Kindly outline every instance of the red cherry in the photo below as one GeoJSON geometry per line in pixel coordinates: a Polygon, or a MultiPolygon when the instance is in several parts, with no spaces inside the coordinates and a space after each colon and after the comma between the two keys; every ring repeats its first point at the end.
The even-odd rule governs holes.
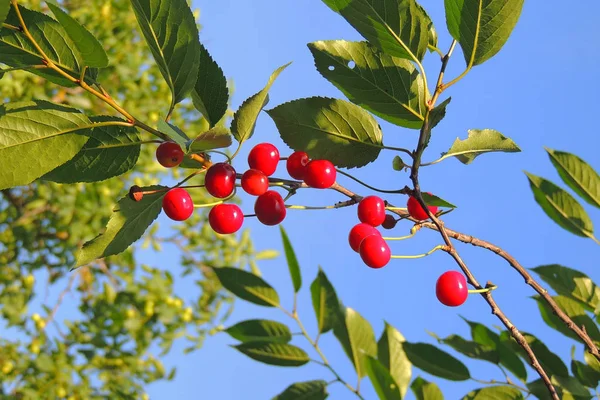
{"type": "Polygon", "coordinates": [[[310,160],[308,154],[304,152],[298,151],[290,155],[288,158],[286,165],[288,173],[292,178],[299,180],[303,180],[306,174],[306,167],[310,160]]]}
{"type": "Polygon", "coordinates": [[[244,191],[251,195],[259,196],[263,194],[268,191],[269,186],[269,182],[267,176],[262,172],[258,170],[254,169],[250,169],[244,173],[241,180],[241,184],[244,191]]]}
{"type": "Polygon", "coordinates": [[[382,224],[382,228],[389,230],[394,229],[397,224],[398,221],[396,219],[393,215],[387,214],[383,223],[382,224]]]}
{"type": "Polygon", "coordinates": [[[205,182],[205,186],[208,192],[213,196],[217,198],[225,198],[230,196],[234,192],[236,177],[236,171],[229,163],[218,163],[211,166],[206,173],[205,182]]]}
{"type": "Polygon", "coordinates": [[[468,294],[467,282],[463,274],[457,271],[448,271],[441,275],[436,284],[436,295],[439,301],[443,304],[450,307],[454,307],[462,305],[466,301],[468,294]]]}
{"type": "Polygon", "coordinates": [[[272,226],[280,224],[285,219],[287,212],[282,196],[278,193],[274,191],[268,191],[257,198],[254,210],[259,221],[265,225],[272,226]]]}
{"type": "Polygon", "coordinates": [[[366,223],[375,227],[380,225],[384,222],[386,217],[385,202],[380,198],[376,196],[369,196],[362,199],[358,206],[358,217],[361,222],[366,223]]]}
{"type": "Polygon", "coordinates": [[[164,211],[169,218],[176,221],[183,221],[189,218],[193,214],[194,208],[193,202],[189,194],[185,189],[179,188],[175,188],[168,192],[163,199],[162,206],[164,211]]]}
{"type": "Polygon", "coordinates": [[[209,214],[209,223],[211,227],[216,233],[223,234],[231,234],[236,232],[243,226],[244,216],[240,208],[234,204],[219,204],[212,208],[209,214]]]}
{"type": "Polygon", "coordinates": [[[261,143],[254,147],[250,152],[248,158],[248,163],[251,169],[256,169],[262,171],[265,175],[270,176],[275,172],[280,159],[280,155],[278,149],[273,144],[267,143],[261,143]]]}
{"type": "Polygon", "coordinates": [[[162,142],[158,147],[156,151],[156,156],[157,160],[162,166],[167,168],[171,168],[179,166],[182,162],[184,158],[184,153],[179,145],[175,143],[171,142],[162,142]]]}
{"type": "MultiPolygon", "coordinates": [[[[409,213],[411,217],[417,220],[421,221],[425,220],[429,218],[426,211],[421,205],[416,198],[410,196],[407,204],[407,208],[409,213]]],[[[438,206],[428,206],[429,210],[434,214],[438,211],[438,206]]]]}
{"type": "Polygon", "coordinates": [[[304,180],[307,185],[314,188],[323,189],[328,189],[335,183],[337,174],[335,167],[329,160],[312,160],[307,164],[305,174],[304,180]]]}
{"type": "Polygon", "coordinates": [[[348,240],[351,248],[358,253],[361,242],[368,236],[375,234],[381,236],[380,232],[377,229],[370,225],[365,223],[361,223],[354,226],[351,230],[349,234],[348,240]]]}
{"type": "Polygon", "coordinates": [[[369,235],[361,242],[359,250],[360,255],[364,263],[371,268],[376,269],[382,268],[388,264],[391,258],[391,251],[385,240],[379,235],[369,235]]]}

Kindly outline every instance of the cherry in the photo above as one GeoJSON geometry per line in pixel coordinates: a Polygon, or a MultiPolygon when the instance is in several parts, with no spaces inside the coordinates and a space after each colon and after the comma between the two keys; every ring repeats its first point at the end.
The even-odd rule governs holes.
{"type": "Polygon", "coordinates": [[[369,196],[364,198],[360,202],[358,206],[358,217],[361,222],[366,223],[375,227],[380,225],[384,222],[386,217],[385,202],[380,198],[376,196],[369,196]]]}
{"type": "Polygon", "coordinates": [[[206,173],[205,182],[205,186],[208,192],[213,196],[217,198],[225,198],[230,196],[234,192],[236,177],[236,171],[229,163],[218,163],[211,166],[206,173]]]}
{"type": "Polygon", "coordinates": [[[223,234],[231,234],[236,232],[243,226],[244,216],[240,208],[234,204],[220,204],[213,207],[209,213],[209,223],[211,227],[216,233],[223,234]]]}
{"type": "Polygon", "coordinates": [[[162,206],[164,211],[169,218],[176,221],[183,221],[189,218],[193,214],[194,208],[193,202],[189,194],[185,189],[179,188],[175,188],[168,192],[163,199],[162,206]]]}
{"type": "Polygon", "coordinates": [[[285,219],[287,212],[282,196],[278,192],[272,191],[267,191],[267,192],[258,197],[255,204],[255,213],[259,221],[265,225],[272,226],[277,225],[285,219]]]}
{"type": "Polygon", "coordinates": [[[379,235],[373,234],[364,238],[360,244],[359,253],[364,263],[371,268],[376,269],[382,268],[388,264],[391,258],[391,251],[385,240],[379,235]]]}
{"type": "Polygon", "coordinates": [[[377,229],[370,225],[365,223],[361,223],[354,226],[350,231],[348,239],[350,246],[354,251],[358,253],[361,242],[368,236],[375,234],[381,236],[380,232],[377,229]]]}
{"type": "Polygon", "coordinates": [[[463,274],[457,271],[448,271],[441,275],[436,284],[436,295],[439,301],[443,304],[450,307],[454,307],[462,305],[466,301],[468,294],[467,282],[463,274]]]}
{"type": "Polygon", "coordinates": [[[254,169],[250,169],[244,173],[241,180],[241,184],[244,191],[251,195],[259,196],[263,194],[268,191],[269,186],[269,182],[267,176],[262,172],[258,170],[254,169]]]}
{"type": "Polygon", "coordinates": [[[314,188],[323,189],[328,189],[335,183],[337,172],[334,165],[329,160],[312,160],[307,164],[305,174],[304,180],[307,185],[314,188]]]}
{"type": "Polygon", "coordinates": [[[308,154],[304,152],[298,151],[290,155],[288,158],[286,165],[288,173],[292,178],[299,180],[304,180],[306,173],[306,167],[310,160],[308,154]]]}
{"type": "MultiPolygon", "coordinates": [[[[426,211],[421,205],[416,198],[410,196],[407,204],[407,208],[409,213],[411,217],[417,220],[421,221],[425,220],[429,218],[426,211]]],[[[428,206],[428,207],[432,214],[437,213],[439,207],[435,206],[428,206]]]]}
{"type": "Polygon", "coordinates": [[[262,143],[255,146],[250,152],[248,158],[248,163],[251,169],[256,169],[262,171],[267,176],[271,176],[275,172],[280,159],[280,155],[278,149],[273,144],[267,143],[262,143]]]}
{"type": "Polygon", "coordinates": [[[398,221],[396,219],[393,215],[387,214],[383,223],[382,224],[382,228],[389,230],[394,229],[397,224],[398,221]]]}
{"type": "Polygon", "coordinates": [[[162,166],[167,168],[171,168],[179,166],[182,162],[184,158],[184,153],[179,145],[173,142],[162,142],[158,147],[156,151],[156,156],[157,160],[162,166]]]}

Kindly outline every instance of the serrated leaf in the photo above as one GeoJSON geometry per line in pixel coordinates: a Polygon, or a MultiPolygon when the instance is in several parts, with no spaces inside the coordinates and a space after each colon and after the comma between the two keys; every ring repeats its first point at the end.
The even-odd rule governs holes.
{"type": "Polygon", "coordinates": [[[187,134],[177,127],[167,122],[160,120],[157,124],[157,128],[163,133],[167,135],[172,141],[178,144],[184,152],[188,149],[188,144],[191,141],[187,134]]]}
{"type": "Polygon", "coordinates": [[[94,124],[76,109],[39,100],[0,105],[0,157],[4,165],[11,168],[0,168],[0,189],[29,184],[38,178],[72,159],[82,148],[88,140],[89,130],[94,124]]]}
{"type": "Polygon", "coordinates": [[[464,396],[461,400],[523,400],[524,398],[520,390],[514,387],[508,386],[492,386],[484,388],[475,390],[464,396]]]}
{"type": "Polygon", "coordinates": [[[343,316],[341,308],[342,307],[335,290],[333,286],[322,269],[319,269],[318,275],[310,286],[311,292],[312,302],[315,313],[317,319],[318,329],[320,333],[325,333],[334,328],[334,326],[341,322],[340,320],[343,316]]]}
{"type": "Polygon", "coordinates": [[[214,127],[211,129],[201,134],[192,141],[189,145],[190,152],[200,152],[214,149],[231,147],[232,142],[231,133],[227,128],[221,127],[214,127]]]}
{"type": "Polygon", "coordinates": [[[202,113],[212,128],[223,118],[227,110],[229,98],[229,92],[226,78],[222,70],[210,55],[206,48],[200,43],[200,50],[199,73],[192,95],[193,102],[196,109],[202,113]]]}
{"type": "Polygon", "coordinates": [[[475,158],[485,153],[496,152],[521,152],[520,148],[509,138],[494,130],[488,129],[483,130],[469,130],[467,139],[461,141],[458,137],[448,152],[442,154],[441,160],[451,157],[455,157],[464,164],[471,164],[475,158]]]}
{"type": "Polygon", "coordinates": [[[453,208],[451,209],[457,208],[456,206],[451,203],[450,203],[439,197],[428,193],[424,192],[420,194],[422,195],[423,199],[427,205],[442,207],[447,208],[453,208]]]}
{"type": "MultiPolygon", "coordinates": [[[[90,130],[88,141],[73,159],[44,175],[41,179],[61,183],[97,182],[118,176],[130,170],[136,165],[140,152],[139,137],[135,128],[131,126],[113,125],[94,127],[90,130]]],[[[99,123],[103,124],[114,122],[126,125],[126,121],[112,117],[91,117],[91,121],[95,124],[99,123]]]]}
{"type": "Polygon", "coordinates": [[[443,400],[444,398],[442,393],[438,386],[434,383],[425,381],[422,377],[417,377],[411,385],[411,389],[415,395],[417,400],[443,400]]]}
{"type": "Polygon", "coordinates": [[[482,63],[489,59],[499,52],[510,36],[521,14],[524,0],[445,0],[447,27],[452,36],[461,45],[468,68],[482,63]]]}
{"type": "Polygon", "coordinates": [[[366,375],[365,360],[365,356],[376,356],[377,352],[377,345],[373,329],[368,321],[362,317],[359,313],[350,308],[345,308],[344,319],[334,327],[334,333],[349,358],[353,364],[360,379],[366,375]]]}
{"type": "Polygon", "coordinates": [[[563,181],[573,190],[588,203],[596,207],[600,208],[600,175],[587,163],[576,155],[569,153],[545,148],[548,154],[552,163],[563,181]]]}
{"type": "Polygon", "coordinates": [[[297,258],[288,236],[283,226],[280,226],[280,231],[282,239],[288,267],[293,284],[296,294],[301,288],[302,284],[302,280],[300,268],[297,258]]]}
{"type": "MultiPolygon", "coordinates": [[[[141,201],[137,202],[133,200],[128,196],[123,197],[115,207],[107,225],[105,232],[83,245],[76,255],[76,267],[87,264],[97,259],[102,258],[121,253],[141,237],[151,224],[159,215],[162,209],[162,201],[167,192],[165,190],[155,194],[145,195],[141,201]]],[[[161,186],[142,187],[142,191],[148,191],[163,190],[167,187],[161,186]]]]}
{"type": "Polygon", "coordinates": [[[378,360],[370,356],[366,356],[365,363],[366,370],[372,384],[379,398],[385,400],[402,400],[402,397],[400,393],[399,388],[394,379],[391,375],[389,370],[378,360]]]}
{"type": "MultiPolygon", "coordinates": [[[[600,332],[596,324],[586,313],[585,309],[579,302],[564,296],[552,296],[555,302],[573,321],[576,325],[583,328],[594,341],[600,341],[600,332]]],[[[583,343],[581,338],[570,329],[566,325],[561,319],[556,316],[548,304],[538,295],[533,297],[536,301],[544,322],[549,326],[568,337],[583,343]]]]}
{"type": "Polygon", "coordinates": [[[108,66],[109,62],[108,56],[99,42],[87,29],[56,5],[48,1],[46,3],[58,21],[63,27],[71,40],[72,40],[80,54],[84,64],[89,67],[103,68],[108,66]]]}
{"type": "Polygon", "coordinates": [[[428,373],[448,380],[457,381],[462,381],[470,379],[470,374],[468,368],[459,360],[447,353],[430,344],[424,343],[415,343],[403,342],[403,348],[409,360],[414,366],[428,373]]]}
{"type": "Polygon", "coordinates": [[[287,325],[275,321],[254,319],[240,322],[224,330],[230,335],[230,336],[242,342],[256,342],[287,343],[291,340],[292,337],[291,332],[287,325]]]}
{"type": "Polygon", "coordinates": [[[405,396],[409,386],[412,374],[412,366],[403,349],[402,344],[405,340],[402,334],[395,328],[386,322],[384,330],[377,344],[378,350],[377,358],[381,363],[390,373],[400,390],[401,398],[405,396]]]}
{"type": "Polygon", "coordinates": [[[200,54],[201,50],[198,39],[199,33],[193,14],[186,0],[172,0],[168,1],[154,0],[130,0],[142,33],[148,45],[160,71],[171,91],[172,98],[169,115],[177,103],[182,101],[195,86],[199,73],[200,54]]]}
{"type": "Polygon", "coordinates": [[[599,304],[600,294],[600,290],[588,276],[576,270],[555,264],[551,265],[541,266],[531,269],[535,272],[555,291],[560,295],[566,296],[578,301],[591,312],[595,311],[599,304]]]}
{"type": "Polygon", "coordinates": [[[279,297],[275,289],[261,278],[251,273],[237,268],[224,267],[212,268],[223,287],[238,297],[255,304],[270,307],[275,307],[279,305],[279,297]]]}
{"type": "Polygon", "coordinates": [[[436,106],[429,114],[429,124],[432,130],[434,128],[446,117],[446,111],[447,107],[451,102],[451,96],[436,106]]]}
{"type": "Polygon", "coordinates": [[[270,365],[286,367],[295,367],[307,364],[310,360],[310,358],[306,352],[298,347],[292,345],[279,343],[249,342],[231,347],[233,347],[247,356],[257,361],[270,365]]]}
{"type": "Polygon", "coordinates": [[[363,109],[351,103],[331,98],[313,97],[289,102],[267,111],[276,124],[283,141],[294,150],[307,152],[311,158],[328,159],[338,167],[351,168],[364,166],[376,159],[383,147],[381,128],[375,119],[363,109]]]}
{"type": "Polygon", "coordinates": [[[494,347],[489,347],[476,342],[467,340],[458,335],[451,335],[441,340],[441,342],[451,347],[455,350],[464,355],[471,358],[488,361],[495,364],[499,363],[500,358],[494,347]]]}
{"type": "Polygon", "coordinates": [[[291,63],[289,63],[275,70],[264,89],[244,101],[237,111],[235,112],[233,120],[231,124],[231,131],[234,137],[240,144],[251,138],[254,132],[259,114],[269,102],[269,98],[268,94],[271,87],[277,78],[291,63]]]}
{"type": "Polygon", "coordinates": [[[289,386],[280,394],[274,397],[272,400],[324,400],[328,398],[327,386],[327,382],[320,380],[315,380],[309,381],[295,383],[289,386]]]}
{"type": "Polygon", "coordinates": [[[327,79],[347,96],[350,101],[358,105],[391,123],[408,128],[418,129],[422,126],[426,109],[423,80],[413,63],[407,60],[387,55],[368,43],[364,42],[351,42],[340,40],[311,42],[308,46],[313,55],[316,67],[323,77],[327,79]]]}
{"type": "Polygon", "coordinates": [[[11,6],[10,0],[0,0],[0,26],[5,22],[11,6]]]}
{"type": "Polygon", "coordinates": [[[593,237],[593,224],[586,212],[576,199],[567,192],[550,181],[526,172],[528,179],[536,201],[548,216],[556,223],[564,229],[580,237],[593,237]]]}
{"type": "MultiPolygon", "coordinates": [[[[568,376],[568,369],[560,357],[550,351],[546,345],[534,336],[526,332],[522,332],[524,337],[538,359],[543,369],[547,372],[549,376],[553,375],[562,376],[568,376]]],[[[503,331],[500,336],[500,340],[508,347],[510,348],[524,360],[529,363],[529,360],[528,356],[517,342],[512,337],[507,331],[503,331]]]]}
{"type": "Polygon", "coordinates": [[[421,60],[426,52],[430,37],[429,32],[431,21],[422,7],[417,4],[415,0],[387,0],[383,1],[361,0],[323,0],[331,9],[341,15],[368,41],[390,55],[411,60],[421,60]]]}

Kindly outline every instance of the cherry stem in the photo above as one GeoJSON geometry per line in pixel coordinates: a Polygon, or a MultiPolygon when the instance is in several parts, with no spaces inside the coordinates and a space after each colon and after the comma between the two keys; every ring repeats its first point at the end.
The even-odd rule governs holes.
{"type": "Polygon", "coordinates": [[[423,254],[411,256],[402,256],[392,255],[391,258],[394,259],[417,259],[426,257],[432,254],[436,251],[441,250],[445,248],[445,246],[441,245],[439,245],[434,248],[428,252],[423,254]]]}
{"type": "MultiPolygon", "coordinates": [[[[223,156],[227,158],[229,164],[232,164],[232,157],[225,153],[217,150],[208,150],[210,151],[206,151],[206,153],[215,153],[223,156]]],[[[236,152],[237,154],[237,151],[236,152]]]]}
{"type": "Polygon", "coordinates": [[[347,177],[364,186],[374,191],[382,193],[391,194],[397,194],[404,193],[404,189],[398,190],[387,190],[379,189],[369,185],[368,184],[353,176],[352,175],[338,169],[336,169],[337,172],[342,175],[347,177]]]}
{"type": "Polygon", "coordinates": [[[473,289],[468,291],[469,294],[476,294],[487,293],[492,291],[498,288],[498,286],[496,285],[490,285],[485,288],[479,289],[473,289]]]}
{"type": "Polygon", "coordinates": [[[412,228],[411,231],[410,235],[399,237],[383,237],[384,240],[389,241],[397,241],[409,239],[413,237],[414,237],[417,232],[418,228],[417,230],[416,226],[412,228]]]}
{"type": "Polygon", "coordinates": [[[286,205],[286,208],[290,209],[301,210],[322,210],[335,209],[340,207],[332,206],[321,206],[323,207],[315,206],[316,207],[311,206],[291,205],[286,205]]]}
{"type": "Polygon", "coordinates": [[[388,206],[387,208],[386,206],[386,210],[395,211],[403,211],[407,212],[407,208],[396,207],[392,207],[388,206]]]}
{"type": "Polygon", "coordinates": [[[218,205],[223,204],[225,200],[221,200],[221,201],[211,203],[201,204],[194,204],[194,208],[205,208],[212,207],[218,205]]]}

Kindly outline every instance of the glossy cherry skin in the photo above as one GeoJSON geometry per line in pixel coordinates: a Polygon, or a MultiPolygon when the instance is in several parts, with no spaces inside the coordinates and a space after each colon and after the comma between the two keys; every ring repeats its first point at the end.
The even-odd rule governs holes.
{"type": "Polygon", "coordinates": [[[166,215],[173,220],[178,221],[183,221],[189,218],[193,214],[194,208],[193,202],[189,194],[185,189],[179,188],[175,188],[168,192],[163,199],[162,206],[166,215]]]}
{"type": "Polygon", "coordinates": [[[286,167],[289,175],[293,178],[299,180],[304,180],[306,173],[306,167],[310,160],[308,154],[304,152],[298,151],[290,155],[286,163],[286,167]]]}
{"type": "Polygon", "coordinates": [[[235,187],[236,175],[235,169],[229,163],[218,163],[211,166],[206,173],[205,182],[205,186],[208,192],[213,196],[217,198],[228,198],[233,192],[235,187]]]}
{"type": "MultiPolygon", "coordinates": [[[[421,221],[425,220],[429,218],[426,211],[421,205],[416,198],[410,196],[407,204],[407,208],[409,213],[411,217],[417,220],[421,221]]],[[[439,207],[435,206],[428,206],[428,207],[432,214],[437,213],[439,207]]]]}
{"type": "Polygon", "coordinates": [[[391,259],[391,251],[385,240],[379,235],[372,234],[364,238],[360,245],[359,250],[360,255],[364,263],[369,267],[375,269],[382,268],[388,264],[391,259]]]}
{"type": "Polygon", "coordinates": [[[237,205],[233,204],[220,204],[213,207],[209,213],[209,223],[211,227],[216,233],[223,234],[231,234],[237,232],[242,227],[244,219],[243,213],[237,205]]]}
{"type": "Polygon", "coordinates": [[[254,210],[259,221],[265,225],[270,226],[278,225],[285,219],[287,212],[282,196],[278,192],[272,191],[268,191],[257,198],[254,210]]]}
{"type": "Polygon", "coordinates": [[[269,188],[269,184],[268,177],[262,172],[258,170],[254,169],[250,169],[244,173],[241,180],[241,184],[244,191],[249,194],[255,196],[259,196],[267,192],[269,188]]]}
{"type": "Polygon", "coordinates": [[[380,232],[372,226],[364,223],[361,223],[354,226],[350,231],[348,239],[350,246],[354,251],[358,253],[360,245],[364,238],[373,234],[381,236],[380,232]]]}
{"type": "Polygon", "coordinates": [[[368,196],[362,199],[358,206],[358,217],[361,222],[366,223],[372,226],[376,227],[380,225],[385,221],[386,215],[385,202],[380,198],[376,196],[368,196]]]}
{"type": "Polygon", "coordinates": [[[304,182],[309,186],[313,188],[324,189],[328,189],[336,182],[337,172],[334,165],[329,160],[312,160],[307,164],[305,173],[304,182]]]}
{"type": "Polygon", "coordinates": [[[262,143],[255,146],[250,152],[248,158],[248,163],[251,169],[256,169],[262,171],[266,176],[270,176],[276,171],[280,158],[279,150],[272,144],[268,143],[262,143]]]}
{"type": "Polygon", "coordinates": [[[443,304],[450,307],[454,307],[462,305],[466,300],[468,296],[468,289],[466,279],[464,275],[457,271],[448,271],[441,275],[436,284],[436,295],[439,301],[443,304]]]}
{"type": "Polygon", "coordinates": [[[394,229],[397,224],[398,221],[396,219],[393,215],[387,214],[383,223],[382,224],[382,228],[389,230],[394,229]]]}
{"type": "Polygon", "coordinates": [[[171,168],[179,166],[182,162],[184,158],[184,153],[179,145],[175,143],[171,142],[164,142],[159,145],[156,151],[156,159],[162,166],[167,168],[171,168]]]}

